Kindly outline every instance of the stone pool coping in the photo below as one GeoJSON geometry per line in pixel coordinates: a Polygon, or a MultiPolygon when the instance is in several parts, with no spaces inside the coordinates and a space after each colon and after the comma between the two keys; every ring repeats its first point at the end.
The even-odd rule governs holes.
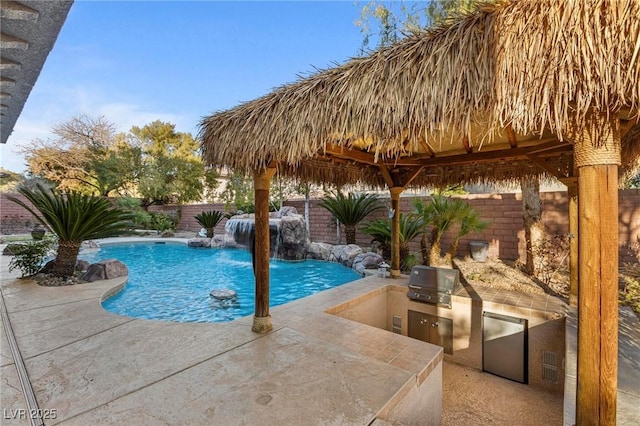
{"type": "MultiPolygon", "coordinates": [[[[56,413],[45,424],[92,424],[115,423],[148,424],[166,423],[217,424],[377,424],[398,414],[399,409],[410,406],[417,387],[430,388],[438,394],[433,409],[438,419],[440,415],[442,348],[328,314],[326,310],[345,301],[355,299],[390,282],[374,275],[271,309],[274,331],[263,336],[251,332],[252,317],[244,317],[229,323],[176,323],[131,318],[109,313],[99,304],[106,294],[123,285],[125,280],[117,279],[66,287],[41,287],[31,280],[18,280],[16,275],[7,273],[8,255],[2,258],[1,290],[7,307],[7,312],[40,409],[56,413]]],[[[3,384],[1,392],[2,408],[13,414],[25,407],[11,354],[7,352],[6,335],[2,327],[0,350],[0,368],[3,384]]],[[[29,424],[23,419],[3,419],[3,424],[29,424]]],[[[185,240],[158,238],[162,242],[185,240]]]]}

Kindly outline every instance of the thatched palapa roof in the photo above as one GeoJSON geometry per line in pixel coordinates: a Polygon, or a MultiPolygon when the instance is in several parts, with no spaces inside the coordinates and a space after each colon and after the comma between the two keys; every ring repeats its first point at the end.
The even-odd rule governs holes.
{"type": "Polygon", "coordinates": [[[472,13],[424,33],[412,35],[394,45],[283,86],[262,97],[202,119],[200,133],[204,159],[209,164],[247,171],[276,166],[280,173],[310,181],[336,183],[359,182],[379,186],[412,180],[417,185],[440,185],[453,183],[508,180],[537,175],[571,176],[573,172],[572,145],[565,135],[572,121],[580,122],[591,108],[620,117],[623,134],[623,164],[632,165],[640,153],[639,119],[640,95],[640,0],[524,0],[491,5],[481,5],[472,13]]]}

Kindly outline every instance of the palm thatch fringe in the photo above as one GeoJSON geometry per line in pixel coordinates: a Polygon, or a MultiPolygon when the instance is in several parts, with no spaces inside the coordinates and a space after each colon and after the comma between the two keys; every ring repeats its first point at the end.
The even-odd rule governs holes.
{"type": "MultiPolygon", "coordinates": [[[[432,30],[412,35],[392,46],[281,87],[262,97],[203,119],[199,126],[204,160],[210,164],[248,171],[278,163],[285,173],[307,180],[345,181],[356,173],[350,170],[334,173],[343,164],[331,165],[309,160],[322,154],[328,143],[349,147],[359,144],[378,159],[391,159],[423,153],[427,143],[437,155],[466,137],[478,146],[493,142],[497,134],[508,125],[521,136],[551,132],[561,141],[569,123],[582,120],[590,109],[631,115],[637,119],[640,102],[640,3],[636,0],[523,0],[479,6],[474,12],[432,30]]],[[[521,175],[541,174],[540,170],[507,168],[480,166],[469,172],[481,180],[514,179],[521,175]]],[[[357,180],[376,184],[380,179],[369,172],[357,180]]],[[[450,181],[444,169],[438,181],[450,181]]],[[[629,152],[639,151],[636,143],[629,152]]]]}

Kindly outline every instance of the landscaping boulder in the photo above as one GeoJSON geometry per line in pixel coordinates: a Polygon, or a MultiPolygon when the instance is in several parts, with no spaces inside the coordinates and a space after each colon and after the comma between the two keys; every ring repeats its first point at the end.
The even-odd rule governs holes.
{"type": "Polygon", "coordinates": [[[332,250],[330,260],[338,262],[350,268],[352,267],[354,258],[363,251],[358,245],[352,244],[346,245],[335,245],[332,250]]]}
{"type": "Polygon", "coordinates": [[[75,270],[79,272],[86,272],[90,266],[90,263],[87,261],[82,259],[78,259],[75,268],[75,270]]]}
{"type": "Polygon", "coordinates": [[[290,260],[302,260],[306,258],[308,240],[304,218],[303,216],[296,214],[291,214],[281,218],[279,225],[279,232],[277,244],[277,257],[281,259],[290,260]]]}
{"type": "Polygon", "coordinates": [[[333,245],[325,243],[319,242],[311,242],[307,247],[307,252],[306,259],[313,259],[325,261],[329,261],[331,257],[331,253],[332,251],[333,245]]]}
{"type": "Polygon", "coordinates": [[[188,247],[203,248],[207,248],[211,247],[212,243],[212,239],[208,238],[193,238],[188,240],[187,245],[188,243],[188,247]]]}
{"type": "Polygon", "coordinates": [[[298,213],[296,208],[291,206],[284,206],[276,213],[275,218],[280,218],[293,215],[297,215],[298,213]]]}
{"type": "Polygon", "coordinates": [[[96,242],[92,240],[86,240],[81,243],[81,250],[92,249],[99,249],[100,247],[100,245],[96,242]]]}
{"type": "Polygon", "coordinates": [[[111,279],[128,275],[128,269],[125,264],[115,259],[108,259],[90,265],[85,273],[81,277],[82,280],[92,282],[94,281],[111,279]]]}
{"type": "Polygon", "coordinates": [[[352,269],[356,270],[359,274],[363,275],[366,268],[367,269],[377,269],[379,264],[385,260],[378,254],[373,252],[359,253],[353,260],[352,269]]]}
{"type": "Polygon", "coordinates": [[[225,247],[226,245],[226,239],[224,234],[215,234],[213,238],[212,237],[210,246],[213,248],[225,247]]]}

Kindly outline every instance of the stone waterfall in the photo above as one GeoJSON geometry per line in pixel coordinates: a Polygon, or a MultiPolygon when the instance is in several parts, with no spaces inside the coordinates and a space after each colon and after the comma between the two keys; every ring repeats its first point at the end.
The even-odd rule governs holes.
{"type": "MultiPolygon", "coordinates": [[[[271,257],[286,260],[305,260],[309,242],[303,215],[297,214],[296,208],[290,207],[283,207],[280,211],[270,213],[269,225],[271,248],[270,246],[271,257]]],[[[234,216],[228,219],[225,228],[227,245],[231,245],[236,244],[248,247],[254,237],[255,227],[255,214],[243,214],[234,216]]]]}

